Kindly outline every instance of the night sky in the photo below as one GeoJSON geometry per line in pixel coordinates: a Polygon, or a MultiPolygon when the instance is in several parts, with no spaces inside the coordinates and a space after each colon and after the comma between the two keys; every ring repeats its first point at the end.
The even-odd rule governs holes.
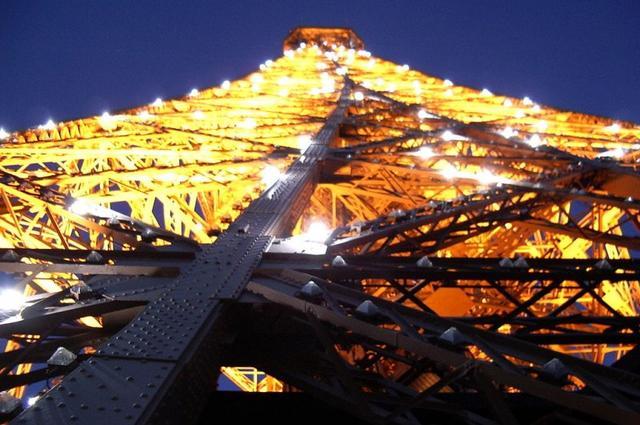
{"type": "Polygon", "coordinates": [[[640,1],[482,1],[311,1],[223,1],[62,0],[50,1],[1,0],[0,9],[0,126],[10,131],[40,124],[52,118],[56,121],[97,114],[187,93],[190,89],[211,86],[254,70],[260,63],[281,54],[281,42],[291,28],[302,25],[345,26],[355,29],[373,54],[466,85],[521,97],[527,95],[542,104],[640,122],[640,1]]]}

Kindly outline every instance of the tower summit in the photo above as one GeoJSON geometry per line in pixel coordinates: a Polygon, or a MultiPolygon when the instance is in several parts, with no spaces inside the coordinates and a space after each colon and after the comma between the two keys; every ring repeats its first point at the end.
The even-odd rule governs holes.
{"type": "Polygon", "coordinates": [[[346,48],[360,50],[364,49],[364,43],[353,30],[346,28],[332,28],[310,27],[299,27],[292,30],[285,39],[283,45],[283,50],[295,50],[303,43],[309,45],[315,45],[326,48],[331,48],[331,46],[343,46],[346,48]]]}
{"type": "Polygon", "coordinates": [[[11,281],[0,297],[0,337],[7,341],[0,359],[0,414],[13,424],[130,424],[209,423],[226,415],[232,421],[266,419],[276,411],[280,422],[361,420],[370,423],[543,423],[559,421],[628,424],[640,422],[639,329],[640,263],[631,256],[639,247],[640,176],[638,170],[640,128],[636,124],[557,109],[531,100],[467,87],[376,57],[350,29],[297,28],[285,39],[283,56],[263,63],[245,77],[132,108],[0,134],[0,269],[11,281]],[[245,391],[282,394],[216,393],[221,373],[245,391]]]}

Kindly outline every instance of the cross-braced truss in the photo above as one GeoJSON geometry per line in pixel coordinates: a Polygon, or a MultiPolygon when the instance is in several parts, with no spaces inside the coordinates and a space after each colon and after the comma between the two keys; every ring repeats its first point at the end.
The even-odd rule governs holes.
{"type": "Polygon", "coordinates": [[[18,413],[14,397],[26,397],[41,389],[33,405],[15,419],[16,423],[164,423],[197,422],[220,371],[247,391],[305,391],[372,423],[421,423],[426,419],[462,423],[637,423],[640,419],[639,331],[640,264],[631,254],[639,248],[640,175],[638,170],[640,126],[546,107],[532,102],[468,88],[372,56],[353,32],[343,29],[299,28],[286,39],[284,55],[243,78],[142,107],[8,134],[0,146],[0,268],[27,297],[14,305],[5,302],[0,336],[9,342],[0,357],[0,389],[7,417],[18,413]]]}

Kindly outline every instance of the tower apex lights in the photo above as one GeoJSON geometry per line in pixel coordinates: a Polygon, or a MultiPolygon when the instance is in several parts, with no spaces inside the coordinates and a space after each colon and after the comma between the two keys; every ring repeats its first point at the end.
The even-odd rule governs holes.
{"type": "Polygon", "coordinates": [[[283,45],[283,51],[294,50],[298,48],[301,44],[310,45],[316,45],[322,48],[330,48],[334,46],[343,46],[349,49],[364,50],[364,43],[356,34],[353,30],[345,28],[299,27],[292,30],[286,38],[283,45]]]}
{"type": "Polygon", "coordinates": [[[205,406],[227,405],[230,398],[264,422],[259,403],[284,402],[287,413],[299,408],[299,392],[344,410],[341,423],[355,416],[372,423],[550,423],[570,417],[581,423],[640,424],[640,399],[637,343],[640,339],[640,264],[631,254],[640,248],[640,175],[638,168],[640,129],[636,124],[561,110],[522,99],[466,87],[375,56],[351,29],[295,28],[285,40],[283,56],[264,61],[249,75],[135,108],[8,133],[0,132],[0,274],[21,290],[0,294],[0,337],[9,341],[0,357],[0,394],[12,407],[0,422],[18,413],[17,396],[26,408],[13,422],[41,424],[210,423],[205,406]],[[289,391],[282,397],[248,399],[214,392],[220,373],[246,392],[289,391]]]}

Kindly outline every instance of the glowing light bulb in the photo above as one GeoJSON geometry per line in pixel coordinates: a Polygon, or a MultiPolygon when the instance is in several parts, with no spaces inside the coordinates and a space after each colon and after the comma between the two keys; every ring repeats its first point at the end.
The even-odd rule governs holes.
{"type": "Polygon", "coordinates": [[[241,121],[236,125],[240,128],[247,129],[253,129],[257,126],[257,122],[252,118],[247,118],[242,121],[241,121]]]}
{"type": "Polygon", "coordinates": [[[321,88],[321,92],[326,94],[331,93],[335,90],[335,84],[334,80],[329,77],[327,73],[323,73],[321,77],[321,82],[322,86],[321,88]]]}
{"type": "Polygon", "coordinates": [[[0,140],[7,138],[10,134],[3,129],[5,128],[0,128],[0,140]]]}
{"type": "Polygon", "coordinates": [[[12,289],[5,289],[0,292],[0,311],[9,312],[15,312],[20,310],[24,304],[25,300],[24,294],[18,290],[12,289]]]}
{"type": "Polygon", "coordinates": [[[503,106],[508,107],[509,107],[513,106],[513,102],[509,99],[505,99],[504,103],[503,101],[503,106]]]}
{"type": "Polygon", "coordinates": [[[535,148],[544,144],[545,142],[539,135],[535,134],[530,137],[530,138],[526,140],[526,143],[530,145],[531,147],[535,148]]]}
{"type": "Polygon", "coordinates": [[[419,81],[415,80],[412,83],[414,90],[416,94],[417,95],[421,94],[422,91],[421,86],[419,81]]]}
{"type": "Polygon", "coordinates": [[[151,106],[156,107],[161,107],[163,104],[163,100],[159,97],[155,99],[153,103],[151,103],[151,106]]]}
{"type": "Polygon", "coordinates": [[[290,82],[290,78],[286,76],[284,76],[278,79],[278,84],[282,86],[288,85],[290,82]]]}
{"type": "Polygon", "coordinates": [[[146,110],[142,110],[144,111],[140,111],[137,115],[140,119],[144,120],[148,120],[152,118],[152,115],[146,110]]]}
{"type": "Polygon", "coordinates": [[[197,110],[192,113],[193,118],[197,120],[201,120],[204,119],[204,114],[202,111],[198,110],[197,110]]]}
{"type": "Polygon", "coordinates": [[[518,131],[517,131],[510,127],[506,127],[499,132],[500,134],[501,135],[506,138],[510,138],[518,134],[518,131]]]}
{"type": "Polygon", "coordinates": [[[230,88],[231,84],[229,80],[224,80],[221,85],[221,88],[225,90],[228,90],[230,88]]]}
{"type": "Polygon", "coordinates": [[[298,145],[301,153],[305,151],[312,143],[312,137],[309,135],[302,135],[298,136],[298,145]]]}
{"type": "Polygon", "coordinates": [[[440,173],[445,179],[450,180],[455,178],[459,175],[459,171],[453,166],[451,164],[447,164],[447,166],[441,170],[440,169],[440,173]]]}
{"type": "Polygon", "coordinates": [[[451,80],[447,79],[446,78],[443,82],[444,86],[451,87],[449,86],[453,86],[453,82],[451,80]]]}
{"type": "Polygon", "coordinates": [[[533,101],[527,96],[526,95],[523,99],[523,104],[526,105],[532,105],[533,103],[533,101]]]}
{"type": "Polygon", "coordinates": [[[454,133],[449,130],[445,130],[440,136],[443,140],[447,141],[460,140],[458,141],[465,140],[469,140],[465,137],[460,135],[458,135],[454,133]]]}
{"type": "Polygon", "coordinates": [[[609,126],[605,127],[605,130],[615,133],[619,132],[621,129],[621,127],[619,123],[614,123],[609,126]]]}
{"type": "Polygon", "coordinates": [[[538,104],[534,104],[532,107],[532,111],[537,112],[538,112],[542,109],[541,108],[538,104]]]}
{"type": "Polygon", "coordinates": [[[292,50],[288,49],[284,51],[284,53],[285,57],[290,58],[292,58],[294,56],[295,52],[292,50]]]}
{"type": "Polygon", "coordinates": [[[251,75],[250,80],[251,82],[255,84],[259,84],[263,82],[264,81],[264,77],[260,74],[256,74],[258,73],[251,75]]]}
{"type": "Polygon", "coordinates": [[[449,89],[445,91],[445,96],[449,97],[453,95],[453,91],[450,89],[449,89]]]}
{"type": "Polygon", "coordinates": [[[438,118],[434,115],[429,113],[424,109],[420,109],[417,114],[418,118],[422,120],[422,119],[431,118],[438,118]]]}
{"type": "Polygon", "coordinates": [[[82,199],[74,199],[67,207],[68,211],[72,213],[77,215],[84,216],[90,215],[95,217],[107,219],[117,217],[122,215],[113,210],[101,206],[96,204],[91,203],[86,200],[82,199]]]}
{"type": "Polygon", "coordinates": [[[441,138],[446,141],[450,141],[453,140],[453,134],[451,131],[447,130],[441,134],[441,138]]]}
{"type": "Polygon", "coordinates": [[[265,65],[268,67],[272,66],[274,62],[272,61],[274,60],[268,59],[269,60],[265,61],[265,65]]]}
{"type": "Polygon", "coordinates": [[[68,209],[71,213],[82,216],[89,214],[91,210],[91,205],[85,201],[81,199],[76,199],[78,200],[74,200],[72,204],[70,205],[68,209]]]}
{"type": "Polygon", "coordinates": [[[496,183],[501,180],[501,178],[490,171],[486,169],[482,169],[475,177],[480,183],[488,184],[492,184],[496,183]]]}
{"type": "Polygon", "coordinates": [[[55,127],[56,126],[52,119],[49,119],[44,125],[40,125],[39,124],[38,129],[49,130],[53,130],[55,127]]]}
{"type": "Polygon", "coordinates": [[[110,115],[109,112],[103,112],[103,113],[98,119],[99,124],[104,130],[111,131],[117,128],[117,124],[118,118],[119,117],[110,115]]]}
{"type": "Polygon", "coordinates": [[[625,151],[621,148],[619,147],[614,149],[600,153],[600,154],[596,155],[597,158],[601,158],[605,157],[612,158],[620,159],[625,155],[625,151]]]}
{"type": "Polygon", "coordinates": [[[431,147],[427,146],[423,146],[419,148],[419,149],[416,153],[416,155],[422,159],[427,159],[435,155],[431,147]]]}
{"type": "Polygon", "coordinates": [[[514,113],[514,117],[517,118],[523,118],[525,115],[524,111],[520,110],[518,110],[514,113]]]}
{"type": "Polygon", "coordinates": [[[269,188],[274,184],[281,178],[282,174],[279,169],[273,166],[269,165],[263,169],[261,175],[261,180],[263,184],[269,188]]]}
{"type": "Polygon", "coordinates": [[[354,99],[357,101],[362,101],[364,98],[364,94],[361,92],[358,91],[354,93],[354,99]]]}
{"type": "Polygon", "coordinates": [[[32,406],[38,401],[39,397],[37,396],[32,396],[34,397],[29,397],[27,400],[27,404],[30,408],[32,406]]]}
{"type": "Polygon", "coordinates": [[[194,88],[189,92],[189,97],[195,97],[199,95],[199,93],[198,89],[194,88]]]}
{"type": "Polygon", "coordinates": [[[491,96],[494,94],[491,91],[485,88],[483,88],[480,94],[483,96],[491,96]]]}
{"type": "Polygon", "coordinates": [[[536,123],[536,127],[538,131],[544,132],[548,127],[548,123],[545,121],[540,121],[536,123]]]}
{"type": "Polygon", "coordinates": [[[336,69],[336,73],[339,75],[343,76],[347,74],[347,72],[348,72],[346,67],[340,67],[336,69]]]}
{"type": "Polygon", "coordinates": [[[320,221],[313,221],[307,230],[304,235],[306,240],[317,242],[323,242],[330,236],[331,230],[324,222],[320,221]]]}

